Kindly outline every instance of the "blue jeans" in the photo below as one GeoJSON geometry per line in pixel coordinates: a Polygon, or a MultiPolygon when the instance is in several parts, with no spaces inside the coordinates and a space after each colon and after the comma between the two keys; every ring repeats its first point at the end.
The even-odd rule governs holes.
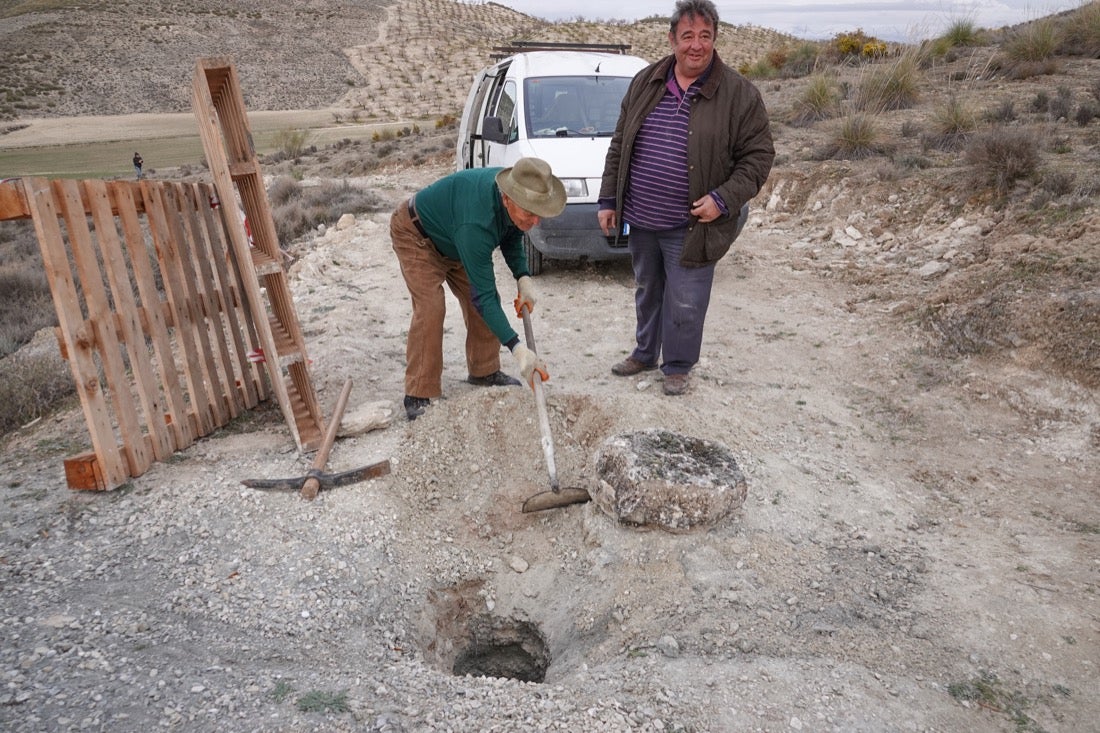
{"type": "Polygon", "coordinates": [[[686,228],[657,231],[642,229],[631,225],[629,243],[636,285],[635,300],[637,323],[636,335],[637,345],[631,357],[644,364],[655,364],[662,355],[661,371],[665,374],[684,374],[689,372],[699,359],[705,317],[708,308],[715,268],[714,264],[701,267],[684,267],[679,264],[686,228]]]}

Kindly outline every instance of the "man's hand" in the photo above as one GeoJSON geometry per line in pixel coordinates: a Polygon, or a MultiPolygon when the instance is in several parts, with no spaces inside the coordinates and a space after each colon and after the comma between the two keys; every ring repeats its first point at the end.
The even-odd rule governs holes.
{"type": "Polygon", "coordinates": [[[604,235],[609,237],[611,232],[616,226],[616,213],[614,209],[604,209],[598,211],[598,222],[604,235]]]}
{"type": "Polygon", "coordinates": [[[689,213],[697,218],[701,223],[708,223],[715,220],[721,215],[721,211],[710,194],[708,193],[693,203],[689,213]]]}
{"type": "Polygon", "coordinates": [[[533,312],[536,300],[535,290],[531,276],[523,275],[518,280],[518,295],[514,302],[517,316],[522,317],[522,307],[526,305],[529,313],[533,312]]]}
{"type": "Polygon", "coordinates": [[[546,382],[549,378],[545,363],[532,351],[523,344],[517,344],[512,351],[524,380],[533,386],[533,376],[536,371],[539,373],[541,381],[546,382]]]}

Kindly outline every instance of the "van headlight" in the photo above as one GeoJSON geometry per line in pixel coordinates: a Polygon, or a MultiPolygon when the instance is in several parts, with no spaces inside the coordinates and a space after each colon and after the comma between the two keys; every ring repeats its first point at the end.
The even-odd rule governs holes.
{"type": "Polygon", "coordinates": [[[568,198],[587,197],[588,193],[585,179],[567,178],[562,178],[561,180],[568,198]]]}

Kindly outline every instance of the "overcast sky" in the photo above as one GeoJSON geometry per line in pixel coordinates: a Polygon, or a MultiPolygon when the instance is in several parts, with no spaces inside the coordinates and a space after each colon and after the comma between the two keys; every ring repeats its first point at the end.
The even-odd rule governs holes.
{"type": "MultiPolygon", "coordinates": [[[[861,29],[867,34],[889,41],[916,41],[937,37],[956,20],[970,20],[976,27],[995,28],[1012,25],[1081,6],[1085,0],[974,0],[966,2],[931,0],[849,0],[845,2],[831,2],[824,0],[752,0],[745,2],[715,1],[721,20],[733,24],[747,24],[769,28],[807,39],[828,39],[839,33],[861,29]]],[[[495,0],[500,4],[532,16],[554,21],[568,20],[580,17],[590,20],[635,19],[656,15],[669,16],[676,0],[632,0],[629,4],[618,0],[557,0],[551,4],[544,0],[495,0]]]]}

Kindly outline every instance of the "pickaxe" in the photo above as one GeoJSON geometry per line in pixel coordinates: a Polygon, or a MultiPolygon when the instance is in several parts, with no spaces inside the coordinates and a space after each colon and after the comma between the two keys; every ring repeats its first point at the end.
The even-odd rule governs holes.
{"type": "Polygon", "coordinates": [[[250,479],[242,481],[243,485],[253,488],[269,490],[299,490],[302,499],[313,500],[320,489],[327,489],[352,484],[368,479],[386,475],[391,471],[388,459],[351,470],[334,474],[322,473],[330,451],[334,443],[352,386],[350,377],[346,382],[336,405],[321,445],[317,452],[310,470],[304,476],[284,479],[250,479]]]}

